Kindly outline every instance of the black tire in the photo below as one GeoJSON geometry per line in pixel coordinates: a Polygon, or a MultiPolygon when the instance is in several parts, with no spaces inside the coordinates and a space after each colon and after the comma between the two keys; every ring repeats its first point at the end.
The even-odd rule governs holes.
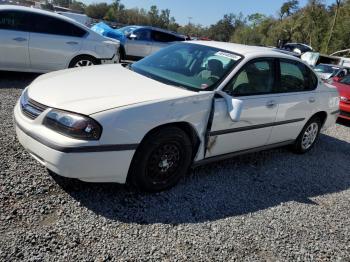
{"type": "Polygon", "coordinates": [[[123,46],[120,46],[118,50],[119,54],[119,61],[121,62],[126,59],[126,57],[125,50],[123,46]]]}
{"type": "Polygon", "coordinates": [[[177,127],[166,127],[148,135],[140,145],[136,152],[131,165],[128,177],[130,182],[139,189],[143,191],[154,192],[162,191],[170,188],[177,184],[181,177],[186,174],[192,161],[192,145],[190,140],[186,133],[177,127]]]}
{"type": "Polygon", "coordinates": [[[292,147],[293,152],[294,152],[298,154],[303,154],[311,150],[317,141],[319,137],[320,132],[322,125],[321,120],[318,116],[311,118],[305,125],[292,147]],[[310,137],[308,141],[310,142],[308,143],[307,144],[305,139],[307,135],[306,132],[310,132],[311,131],[310,127],[316,127],[317,124],[317,131],[312,131],[312,133],[315,133],[315,137],[310,137]]]}
{"type": "MultiPolygon", "coordinates": [[[[91,65],[96,65],[100,64],[100,61],[97,59],[91,56],[87,55],[80,55],[74,58],[73,58],[69,65],[69,68],[79,67],[83,67],[84,65],[77,66],[77,64],[81,61],[87,61],[91,63],[91,65]]],[[[86,66],[88,66],[87,64],[86,66]]]]}

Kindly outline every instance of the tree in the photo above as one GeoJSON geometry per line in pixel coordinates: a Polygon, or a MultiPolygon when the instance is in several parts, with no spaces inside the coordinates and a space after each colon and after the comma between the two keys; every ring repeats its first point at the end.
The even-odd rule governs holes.
{"type": "Polygon", "coordinates": [[[279,16],[280,14],[280,20],[282,20],[284,16],[288,16],[287,17],[291,15],[298,10],[299,6],[299,1],[297,0],[290,0],[286,2],[281,6],[279,16]]]}
{"type": "Polygon", "coordinates": [[[55,5],[67,8],[69,8],[70,2],[70,0],[52,0],[52,4],[55,5]]]}
{"type": "Polygon", "coordinates": [[[328,53],[328,50],[330,42],[332,38],[334,29],[336,24],[339,11],[341,3],[341,0],[336,0],[336,4],[334,18],[331,26],[329,35],[327,43],[325,48],[325,52],[328,53]]]}
{"type": "Polygon", "coordinates": [[[83,13],[85,11],[86,5],[84,3],[77,1],[74,0],[70,3],[69,8],[75,11],[77,11],[83,13]]]}
{"type": "Polygon", "coordinates": [[[152,5],[150,8],[149,12],[148,13],[149,21],[152,26],[157,26],[159,22],[159,11],[157,7],[158,6],[152,5]]]}
{"type": "Polygon", "coordinates": [[[88,16],[95,19],[104,19],[105,16],[109,9],[109,6],[106,4],[108,3],[100,3],[96,4],[92,4],[87,7],[85,11],[88,16]]]}
{"type": "Polygon", "coordinates": [[[243,20],[242,15],[236,16],[237,15],[230,13],[232,14],[227,14],[220,20],[215,24],[210,26],[208,30],[208,35],[211,39],[219,41],[225,41],[225,42],[229,41],[236,28],[242,24],[244,24],[243,20]]]}

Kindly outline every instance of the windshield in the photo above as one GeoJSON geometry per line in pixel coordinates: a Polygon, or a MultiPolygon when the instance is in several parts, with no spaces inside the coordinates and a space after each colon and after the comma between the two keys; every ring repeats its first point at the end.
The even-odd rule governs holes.
{"type": "Polygon", "coordinates": [[[127,27],[123,27],[116,30],[120,31],[125,35],[129,34],[130,33],[138,27],[135,26],[125,26],[127,27]]]}
{"type": "Polygon", "coordinates": [[[242,56],[223,50],[211,47],[196,44],[184,43],[179,43],[160,50],[156,53],[141,60],[133,64],[130,68],[138,73],[166,84],[182,87],[193,91],[208,90],[214,90],[227,75],[237,64],[242,58],[242,56]]]}
{"type": "Polygon", "coordinates": [[[316,72],[329,74],[333,74],[339,70],[341,68],[329,65],[324,65],[320,64],[318,65],[313,69],[316,71],[316,72]]]}
{"type": "Polygon", "coordinates": [[[342,79],[339,81],[339,82],[343,84],[350,85],[350,75],[346,76],[342,79]]]}

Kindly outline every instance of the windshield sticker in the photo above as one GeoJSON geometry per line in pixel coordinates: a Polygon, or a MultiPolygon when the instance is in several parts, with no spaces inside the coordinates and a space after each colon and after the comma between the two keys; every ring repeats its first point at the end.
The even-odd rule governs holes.
{"type": "Polygon", "coordinates": [[[216,53],[215,54],[215,55],[231,59],[235,61],[239,60],[240,58],[241,60],[241,57],[237,55],[230,53],[219,51],[216,53]]]}

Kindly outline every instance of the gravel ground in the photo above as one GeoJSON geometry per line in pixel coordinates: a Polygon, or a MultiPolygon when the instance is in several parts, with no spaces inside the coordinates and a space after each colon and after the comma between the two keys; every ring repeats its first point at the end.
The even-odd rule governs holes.
{"type": "Polygon", "coordinates": [[[312,151],[305,155],[294,155],[284,148],[239,157],[196,169],[175,188],[166,192],[155,194],[139,193],[120,185],[108,184],[90,184],[49,175],[47,171],[28,155],[16,140],[12,124],[12,109],[23,87],[32,81],[37,75],[0,72],[0,231],[0,261],[69,261],[132,261],[136,260],[195,261],[222,261],[237,260],[260,261],[350,261],[350,123],[341,122],[323,133],[319,142],[312,151]]]}

